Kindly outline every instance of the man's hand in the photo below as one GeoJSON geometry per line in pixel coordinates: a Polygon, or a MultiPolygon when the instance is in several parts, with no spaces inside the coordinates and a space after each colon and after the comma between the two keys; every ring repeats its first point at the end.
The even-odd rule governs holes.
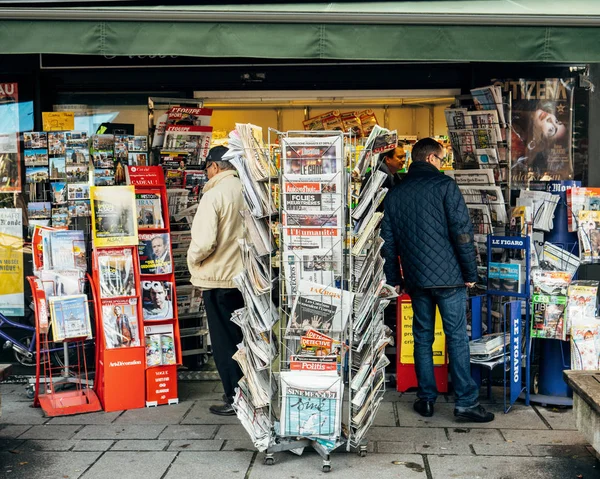
{"type": "Polygon", "coordinates": [[[467,288],[471,288],[475,286],[476,283],[474,282],[466,282],[465,284],[467,288]]]}

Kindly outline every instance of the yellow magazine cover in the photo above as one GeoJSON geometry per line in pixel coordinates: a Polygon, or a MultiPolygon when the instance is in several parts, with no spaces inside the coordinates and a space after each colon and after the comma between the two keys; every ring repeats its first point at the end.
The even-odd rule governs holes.
{"type": "Polygon", "coordinates": [[[138,246],[138,231],[135,194],[134,186],[109,186],[97,187],[90,187],[90,195],[91,203],[93,243],[95,247],[128,246],[138,246]]]}

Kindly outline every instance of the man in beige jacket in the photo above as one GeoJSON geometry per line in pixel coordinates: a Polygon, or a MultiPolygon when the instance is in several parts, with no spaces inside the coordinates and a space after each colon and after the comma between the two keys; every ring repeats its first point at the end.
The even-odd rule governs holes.
{"type": "Polygon", "coordinates": [[[233,278],[242,271],[243,267],[238,241],[243,235],[242,217],[240,213],[245,207],[242,191],[242,186],[236,171],[228,161],[222,161],[222,157],[227,150],[224,146],[218,146],[211,149],[207,157],[206,172],[209,180],[206,184],[192,226],[192,237],[187,258],[192,284],[202,289],[213,353],[213,357],[224,388],[224,404],[211,406],[209,411],[218,415],[236,415],[231,405],[238,382],[242,375],[240,368],[232,357],[237,350],[236,345],[242,341],[242,333],[240,328],[230,320],[232,311],[244,307],[243,297],[233,282],[233,278]]]}

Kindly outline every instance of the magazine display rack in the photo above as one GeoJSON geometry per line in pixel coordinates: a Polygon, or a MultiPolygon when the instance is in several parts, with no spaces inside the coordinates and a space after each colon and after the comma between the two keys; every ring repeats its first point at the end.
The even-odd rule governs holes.
{"type": "Polygon", "coordinates": [[[140,279],[142,295],[142,319],[144,327],[144,343],[146,347],[146,406],[156,406],[160,404],[177,404],[177,365],[181,363],[182,357],[175,284],[175,279],[172,256],[167,194],[162,168],[158,166],[134,167],[127,168],[127,183],[135,187],[139,244],[138,249],[140,264],[140,279]]]}
{"type": "Polygon", "coordinates": [[[275,464],[275,452],[288,451],[301,455],[305,447],[311,447],[323,458],[323,472],[331,471],[330,452],[343,447],[366,455],[366,433],[374,418],[384,392],[386,358],[384,352],[387,342],[383,325],[383,311],[391,294],[384,283],[377,228],[382,216],[376,210],[383,196],[375,179],[371,188],[357,201],[362,210],[352,217],[349,177],[346,166],[353,137],[338,131],[269,131],[269,145],[276,138],[278,144],[268,149],[262,142],[262,130],[252,125],[237,125],[236,131],[230,134],[228,158],[238,170],[248,207],[244,214],[245,236],[240,242],[245,269],[235,280],[245,299],[246,308],[235,312],[232,320],[241,327],[245,337],[235,356],[244,374],[234,399],[234,409],[258,450],[265,452],[265,464],[275,464]],[[281,150],[281,171],[279,175],[268,153],[276,148],[281,150]],[[272,266],[275,248],[274,231],[279,240],[279,263],[272,266]],[[272,286],[279,279],[278,296],[272,286]],[[277,215],[282,221],[274,228],[277,215]]]}

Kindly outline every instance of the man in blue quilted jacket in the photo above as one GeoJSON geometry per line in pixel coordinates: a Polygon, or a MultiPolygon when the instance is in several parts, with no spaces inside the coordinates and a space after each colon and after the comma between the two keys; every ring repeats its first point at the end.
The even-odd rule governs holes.
{"type": "Polygon", "coordinates": [[[445,155],[444,147],[429,137],[417,142],[412,150],[412,163],[404,180],[388,193],[385,200],[385,213],[380,234],[385,242],[382,253],[385,259],[385,273],[389,284],[405,290],[411,297],[413,309],[414,360],[418,384],[417,398],[413,407],[421,416],[429,417],[433,415],[437,392],[434,374],[432,345],[434,340],[435,310],[439,307],[447,340],[449,367],[456,397],[454,416],[476,422],[490,422],[495,417],[479,405],[479,389],[471,376],[469,346],[466,325],[466,313],[467,287],[472,287],[477,280],[476,255],[473,239],[473,231],[467,207],[455,181],[439,171],[445,155]]]}

